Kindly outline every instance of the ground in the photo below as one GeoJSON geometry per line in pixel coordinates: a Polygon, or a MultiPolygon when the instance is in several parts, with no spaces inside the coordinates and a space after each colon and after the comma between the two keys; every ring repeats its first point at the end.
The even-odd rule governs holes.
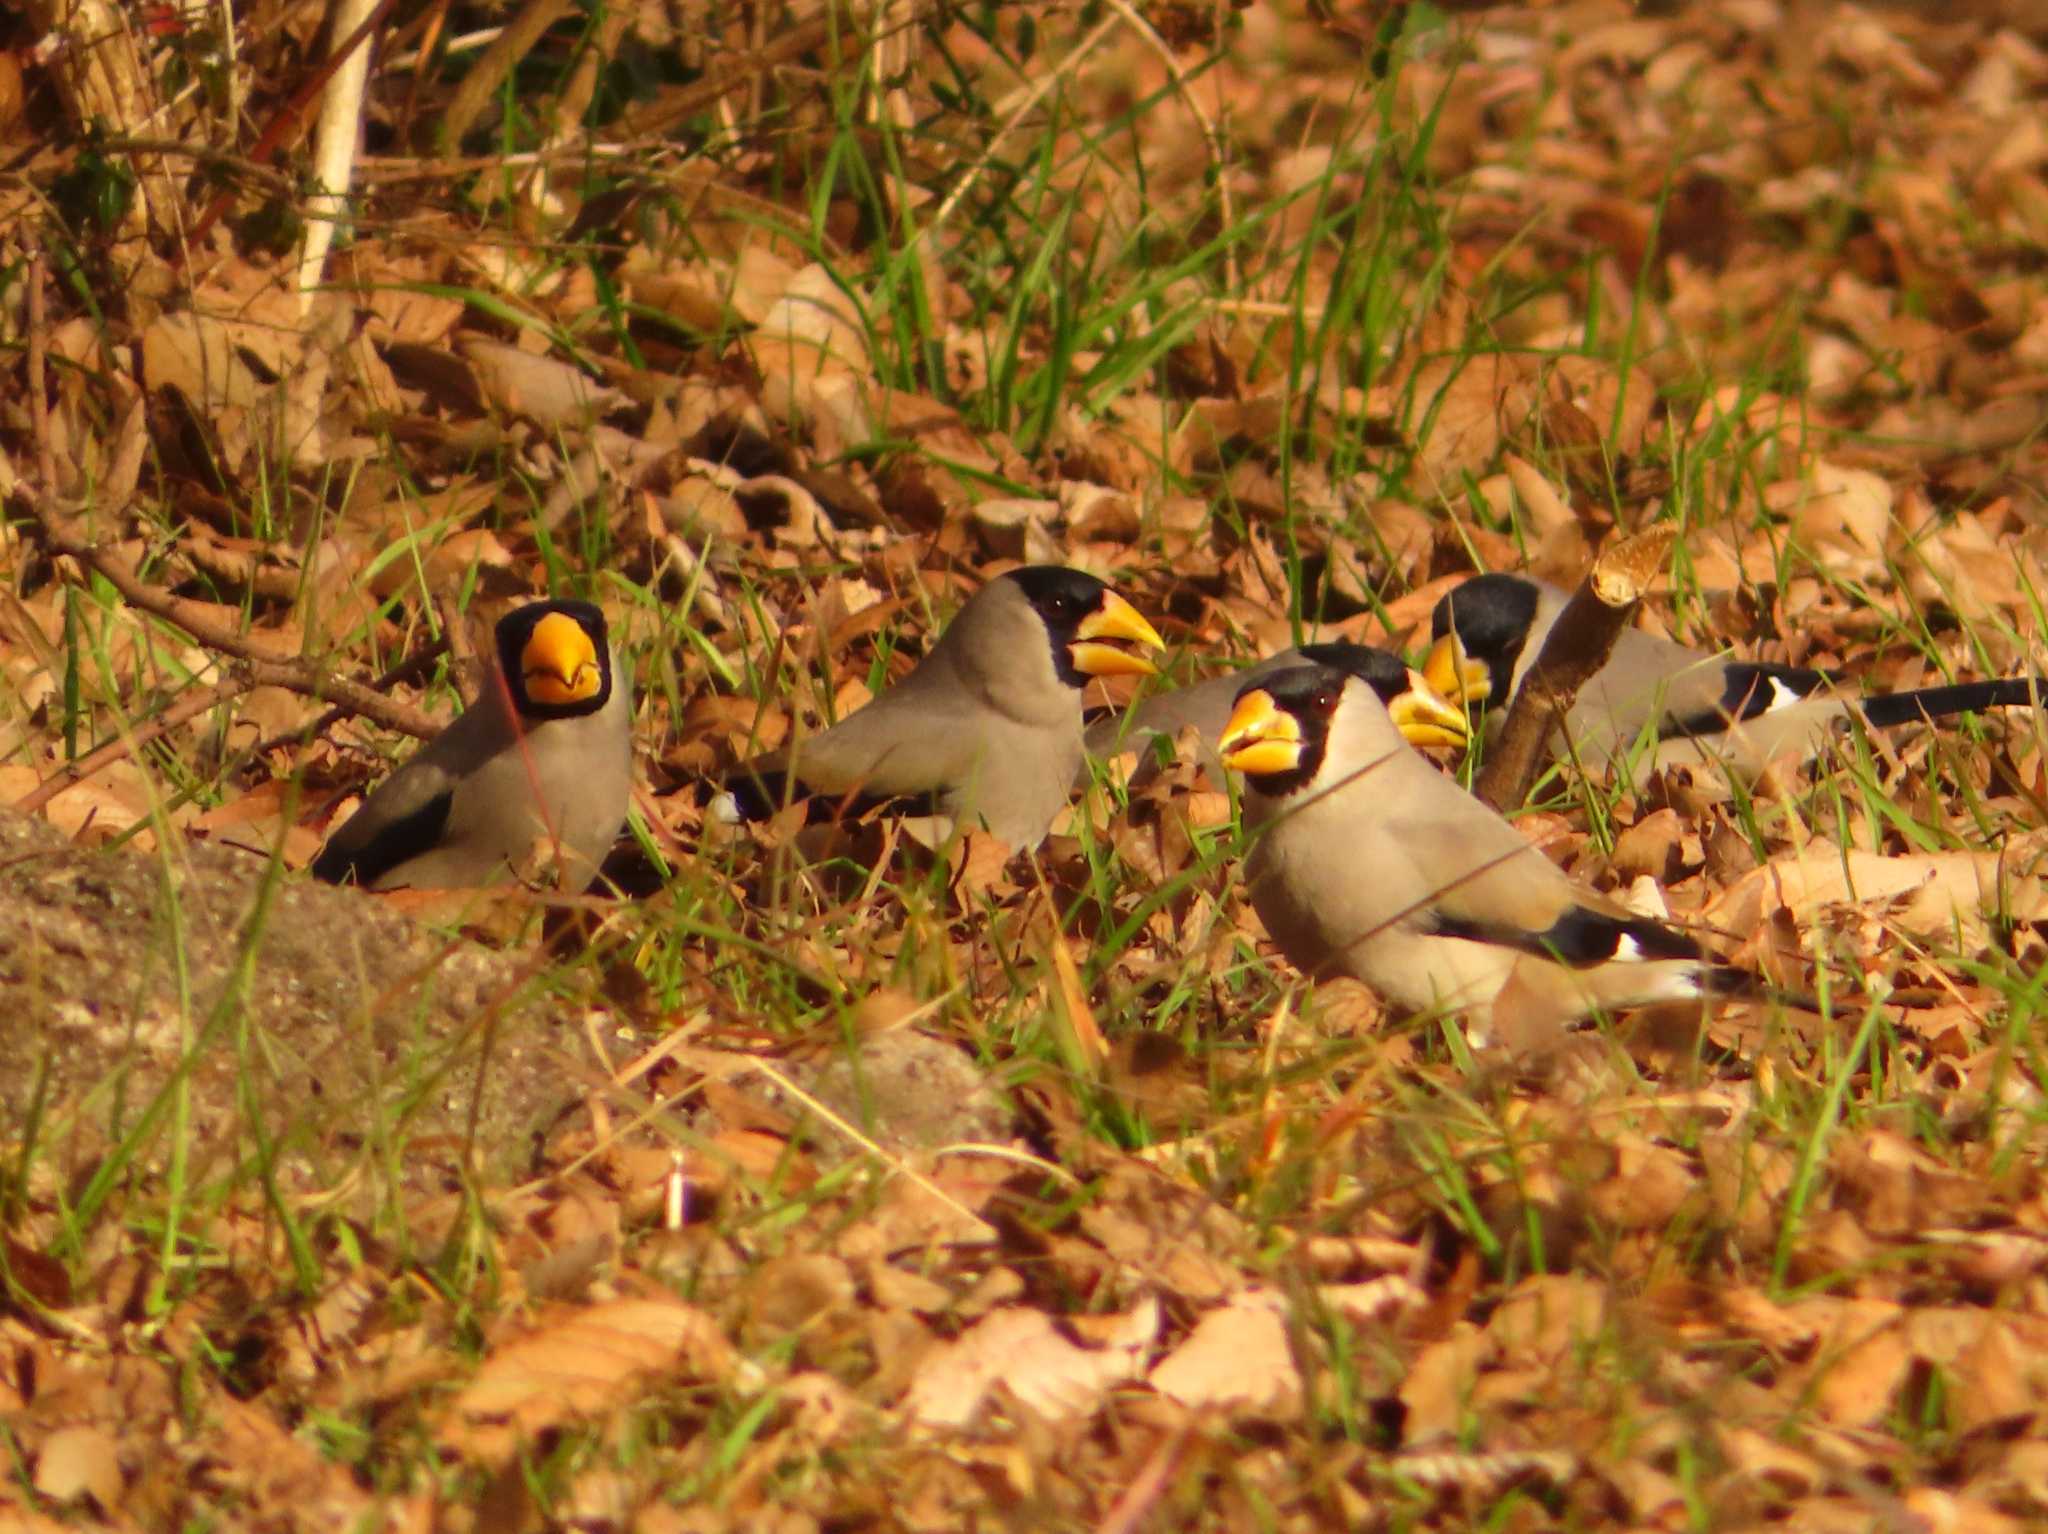
{"type": "Polygon", "coordinates": [[[2021,1529],[2048,1522],[2048,1113],[2039,1045],[2048,774],[2033,710],[1861,736],[1749,786],[1676,771],[1632,789],[1555,775],[1516,821],[1574,875],[1697,927],[1726,961],[1820,1002],[1605,1020],[1541,1067],[1469,1052],[1453,1019],[1395,1019],[1361,986],[1302,982],[1245,903],[1231,790],[1194,763],[1109,763],[1034,861],[972,838],[937,855],[870,825],[818,869],[815,829],[735,832],[703,814],[702,779],[856,707],[911,666],[968,592],[1010,562],[1053,559],[1100,573],[1155,620],[1185,681],[1318,631],[1419,650],[1436,599],[1474,568],[1576,580],[1620,536],[1664,529],[1672,545],[1636,622],[1879,688],[2038,670],[2048,499],[2048,27],[2030,2],[1294,6],[499,7],[401,2],[382,10],[39,7],[0,22],[0,673],[0,1527],[315,1529],[2021,1529]],[[632,663],[640,792],[620,899],[365,896],[304,878],[328,820],[459,707],[492,620],[545,592],[597,600],[632,663]],[[322,68],[361,29],[367,77],[322,68]]]}

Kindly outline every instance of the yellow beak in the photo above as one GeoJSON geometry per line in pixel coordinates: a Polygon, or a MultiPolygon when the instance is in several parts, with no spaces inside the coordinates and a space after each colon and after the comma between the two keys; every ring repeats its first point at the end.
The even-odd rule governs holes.
{"type": "Polygon", "coordinates": [[[1069,646],[1069,655],[1076,669],[1088,676],[1128,675],[1156,675],[1156,667],[1142,656],[1101,641],[1119,640],[1163,651],[1163,639],[1137,609],[1113,591],[1104,590],[1101,606],[1083,619],[1076,629],[1076,641],[1069,646]]]}
{"type": "Polygon", "coordinates": [[[1224,764],[1252,778],[1289,772],[1299,768],[1302,744],[1299,722],[1288,712],[1279,708],[1268,692],[1258,687],[1240,696],[1217,745],[1224,764]]]}
{"type": "Polygon", "coordinates": [[[594,640],[581,624],[565,613],[548,613],[536,623],[521,654],[522,682],[526,698],[535,703],[558,706],[585,701],[597,695],[603,683],[594,640]]]}
{"type": "Polygon", "coordinates": [[[1433,687],[1425,675],[1410,669],[1409,690],[1388,702],[1388,714],[1406,740],[1414,746],[1465,746],[1470,740],[1469,722],[1463,710],[1449,702],[1433,687]]]}
{"type": "Polygon", "coordinates": [[[1437,640],[1425,660],[1421,673],[1430,687],[1443,699],[1460,704],[1489,701],[1492,693],[1491,673],[1484,664],[1466,656],[1453,631],[1437,640]]]}

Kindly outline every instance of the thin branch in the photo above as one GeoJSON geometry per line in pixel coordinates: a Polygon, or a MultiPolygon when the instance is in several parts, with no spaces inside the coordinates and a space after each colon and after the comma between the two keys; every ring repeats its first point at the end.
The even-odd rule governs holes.
{"type": "Polygon", "coordinates": [[[1071,51],[1037,80],[1021,84],[993,107],[993,114],[1008,113],[977,157],[958,178],[911,243],[930,239],[948,219],[993,163],[1002,146],[1047,92],[1074,70],[1104,40],[1120,26],[1126,24],[1122,15],[1113,11],[1097,24],[1071,51]]]}
{"type": "Polygon", "coordinates": [[[466,71],[443,115],[436,137],[443,147],[457,149],[502,85],[550,27],[570,10],[570,0],[528,0],[482,56],[466,71]]]}
{"type": "Polygon", "coordinates": [[[320,664],[307,658],[282,659],[262,652],[240,633],[216,620],[204,605],[175,596],[144,581],[128,563],[113,552],[71,534],[58,515],[29,486],[17,484],[16,495],[36,523],[43,542],[52,554],[68,556],[102,576],[131,605],[182,628],[198,645],[236,659],[254,686],[271,685],[335,704],[384,727],[424,740],[439,734],[442,725],[418,709],[399,703],[365,685],[326,673],[320,664]]]}
{"type": "Polygon", "coordinates": [[[677,123],[718,103],[727,94],[825,44],[833,35],[834,21],[829,17],[818,17],[790,28],[749,57],[720,60],[721,71],[661,95],[647,104],[626,111],[616,129],[619,136],[632,138],[664,134],[677,123]]]}
{"type": "Polygon", "coordinates": [[[260,652],[241,634],[217,621],[204,607],[146,583],[127,561],[72,531],[64,517],[45,498],[56,491],[55,449],[50,431],[45,386],[47,323],[40,252],[29,259],[27,366],[32,423],[43,480],[40,490],[18,481],[14,489],[52,556],[66,556],[103,576],[132,606],[173,623],[205,648],[231,657],[230,674],[209,688],[179,698],[154,719],[108,743],[43,780],[13,807],[23,813],[34,813],[102,767],[125,756],[221,702],[266,684],[322,699],[402,733],[426,740],[440,731],[437,721],[370,688],[326,674],[308,658],[286,660],[260,652]]]}
{"type": "MultiPolygon", "coordinates": [[[[1150,22],[1127,0],[1107,0],[1111,9],[1121,15],[1132,32],[1158,57],[1181,98],[1200,129],[1214,167],[1220,225],[1227,230],[1235,226],[1235,218],[1224,145],[1214,121],[1198,99],[1186,74],[1174,53],[1150,22]]],[[[1235,292],[1241,284],[1235,245],[1226,245],[1223,252],[1225,268],[1225,291],[1235,292]]]]}
{"type": "MultiPolygon", "coordinates": [[[[344,38],[337,42],[327,59],[306,79],[274,114],[247,155],[252,162],[263,163],[295,141],[309,107],[322,94],[329,79],[370,37],[396,5],[396,0],[380,0],[375,10],[344,38]]],[[[234,196],[233,189],[223,189],[210,200],[184,241],[185,250],[195,249],[231,204],[234,196]]]]}
{"type": "MultiPolygon", "coordinates": [[[[316,121],[313,181],[296,280],[302,314],[309,312],[315,300],[337,225],[347,218],[371,53],[366,43],[348,47],[325,87],[316,121]]],[[[334,10],[332,27],[337,34],[353,35],[353,30],[366,24],[378,0],[341,0],[334,10]]]]}
{"type": "Polygon", "coordinates": [[[1613,542],[1599,555],[1587,577],[1559,615],[1535,661],[1517,691],[1497,744],[1491,747],[1472,792],[1495,809],[1505,812],[1522,804],[1546,760],[1550,736],[1572,706],[1581,687],[1606,663],[1614,644],[1651,580],[1662,568],[1676,535],[1670,527],[1659,527],[1613,542]]]}
{"type": "Polygon", "coordinates": [[[38,448],[40,473],[46,490],[55,494],[57,487],[54,446],[49,428],[46,377],[47,322],[43,256],[39,244],[30,256],[27,277],[27,376],[33,433],[38,448]]]}
{"type": "Polygon", "coordinates": [[[59,769],[14,803],[11,809],[22,815],[34,815],[51,801],[101,769],[140,750],[143,746],[221,703],[252,690],[257,683],[238,668],[212,687],[185,694],[152,718],[59,769]]]}
{"type": "Polygon", "coordinates": [[[436,594],[432,600],[441,633],[439,648],[445,648],[451,659],[450,676],[465,710],[473,706],[482,692],[487,668],[478,655],[464,616],[451,597],[445,594],[436,594]]]}
{"type": "MultiPolygon", "coordinates": [[[[445,639],[435,638],[421,649],[391,667],[370,684],[371,689],[381,694],[393,686],[423,680],[432,666],[448,649],[445,639]]],[[[337,723],[353,715],[355,710],[345,707],[333,707],[326,712],[310,726],[298,726],[278,733],[249,748],[242,760],[260,759],[272,751],[291,744],[319,738],[337,723]]]]}

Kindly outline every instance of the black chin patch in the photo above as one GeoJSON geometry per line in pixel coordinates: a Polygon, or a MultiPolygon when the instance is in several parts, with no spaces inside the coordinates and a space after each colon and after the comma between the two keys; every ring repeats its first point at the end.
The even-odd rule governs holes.
{"type": "Polygon", "coordinates": [[[1070,650],[1080,624],[1102,607],[1106,585],[1090,574],[1063,566],[1041,565],[1020,568],[1000,577],[1017,585],[1048,630],[1054,669],[1061,682],[1079,691],[1089,679],[1074,665],[1070,650]]]}
{"type": "Polygon", "coordinates": [[[1285,798],[1304,790],[1316,779],[1326,759],[1331,721],[1350,673],[1331,665],[1293,667],[1266,679],[1249,684],[1239,695],[1256,689],[1265,691],[1277,708],[1295,718],[1300,734],[1298,764],[1287,772],[1263,775],[1254,780],[1259,792],[1271,798],[1285,798]]]}
{"type": "Polygon", "coordinates": [[[1523,578],[1503,573],[1479,575],[1450,591],[1432,613],[1432,637],[1439,640],[1455,626],[1464,654],[1487,667],[1491,689],[1490,706],[1505,707],[1510,698],[1514,671],[1535,623],[1540,589],[1523,578]]]}
{"type": "Polygon", "coordinates": [[[599,712],[609,700],[613,684],[607,622],[600,608],[591,603],[577,600],[556,600],[531,603],[507,615],[498,623],[495,636],[499,667],[520,717],[533,720],[544,720],[581,717],[599,712]],[[527,695],[523,679],[525,649],[536,626],[547,616],[558,613],[573,619],[593,640],[601,684],[591,697],[567,704],[538,703],[527,695]]]}

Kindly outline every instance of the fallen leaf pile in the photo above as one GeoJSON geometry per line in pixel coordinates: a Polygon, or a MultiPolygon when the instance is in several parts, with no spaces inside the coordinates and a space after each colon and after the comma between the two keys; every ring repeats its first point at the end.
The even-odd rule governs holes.
{"type": "Polygon", "coordinates": [[[1554,778],[1519,825],[1577,878],[1710,933],[1723,958],[1813,1002],[1603,1024],[1542,1072],[1471,1059],[1453,1027],[1400,1022],[1355,983],[1302,988],[1243,899],[1232,797],[1192,754],[1111,761],[1033,859],[976,835],[936,852],[905,824],[723,826],[701,781],[844,716],[906,673],[966,595],[1019,561],[1090,569],[1158,621],[1185,681],[1317,632],[1416,650],[1438,598],[1475,568],[1576,581],[1608,538],[1660,525],[1676,536],[1646,627],[1890,689],[2041,669],[2048,527],[2048,20],[2025,0],[1407,6],[501,7],[400,2],[375,12],[349,212],[317,270],[301,272],[324,64],[366,10],[32,5],[0,24],[0,800],[33,817],[0,919],[0,1004],[24,1067],[0,1092],[0,1525],[7,1527],[773,1530],[1502,1528],[2019,1530],[2048,1522],[2048,1067],[2036,1042],[2048,949],[2048,746],[2032,711],[1854,738],[1749,790],[1676,769],[1621,795],[1554,778]],[[337,814],[461,704],[494,618],[545,591],[599,601],[635,670],[640,837],[614,870],[634,899],[547,902],[521,891],[399,904],[444,931],[403,946],[352,920],[353,892],[280,899],[337,814]],[[150,943],[105,966],[74,906],[150,943]],[[58,1069],[89,1042],[103,1080],[58,1069]]]}

